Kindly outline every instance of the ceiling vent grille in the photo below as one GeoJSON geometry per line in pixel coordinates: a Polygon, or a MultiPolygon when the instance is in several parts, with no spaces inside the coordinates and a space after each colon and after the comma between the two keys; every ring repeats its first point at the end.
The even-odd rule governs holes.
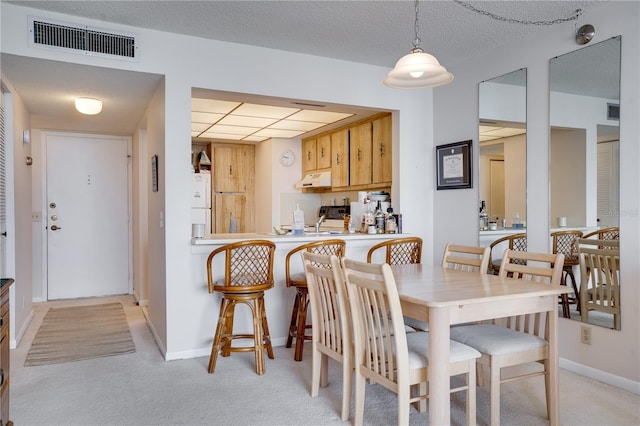
{"type": "Polygon", "coordinates": [[[619,104],[615,104],[609,103],[607,105],[607,119],[610,120],[619,120],[620,118],[620,108],[619,104]]]}
{"type": "Polygon", "coordinates": [[[136,40],[133,35],[106,31],[102,29],[71,25],[52,21],[47,22],[40,19],[30,18],[31,43],[35,46],[73,51],[78,53],[130,60],[137,60],[137,49],[136,40]]]}

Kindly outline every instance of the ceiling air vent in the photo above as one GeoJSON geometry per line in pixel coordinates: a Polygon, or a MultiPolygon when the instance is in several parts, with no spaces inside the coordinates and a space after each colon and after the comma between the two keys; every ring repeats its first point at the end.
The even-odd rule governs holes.
{"type": "Polygon", "coordinates": [[[610,120],[619,120],[620,116],[620,108],[619,104],[614,104],[608,103],[607,106],[607,119],[610,120]]]}
{"type": "Polygon", "coordinates": [[[50,21],[34,18],[30,18],[30,44],[40,47],[59,49],[84,54],[131,60],[137,60],[137,50],[136,41],[134,35],[108,31],[101,29],[50,21]]]}

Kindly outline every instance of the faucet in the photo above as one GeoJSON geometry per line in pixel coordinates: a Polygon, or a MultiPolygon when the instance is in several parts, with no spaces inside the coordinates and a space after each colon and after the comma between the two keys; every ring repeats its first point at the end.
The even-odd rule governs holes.
{"type": "Polygon", "coordinates": [[[321,215],[319,219],[315,224],[315,232],[318,233],[322,222],[323,222],[326,216],[327,215],[321,215]]]}

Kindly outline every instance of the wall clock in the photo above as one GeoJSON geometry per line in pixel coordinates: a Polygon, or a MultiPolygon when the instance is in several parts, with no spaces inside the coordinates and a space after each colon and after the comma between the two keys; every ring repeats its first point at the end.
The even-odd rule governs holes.
{"type": "Polygon", "coordinates": [[[280,158],[280,162],[285,166],[290,166],[294,164],[295,160],[295,155],[293,151],[291,150],[286,150],[281,154],[280,158]]]}

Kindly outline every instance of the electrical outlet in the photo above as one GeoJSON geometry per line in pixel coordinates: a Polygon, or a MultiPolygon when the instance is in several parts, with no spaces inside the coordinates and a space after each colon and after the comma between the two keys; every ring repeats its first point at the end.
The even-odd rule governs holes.
{"type": "Polygon", "coordinates": [[[591,343],[591,327],[583,326],[581,326],[581,343],[590,345],[591,343]]]}

